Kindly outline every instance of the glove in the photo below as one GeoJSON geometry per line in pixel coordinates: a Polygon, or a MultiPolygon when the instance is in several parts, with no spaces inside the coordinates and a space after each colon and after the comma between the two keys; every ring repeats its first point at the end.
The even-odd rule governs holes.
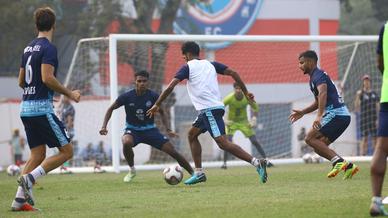
{"type": "Polygon", "coordinates": [[[257,120],[256,116],[253,116],[249,122],[251,128],[253,128],[257,127],[257,120]]]}

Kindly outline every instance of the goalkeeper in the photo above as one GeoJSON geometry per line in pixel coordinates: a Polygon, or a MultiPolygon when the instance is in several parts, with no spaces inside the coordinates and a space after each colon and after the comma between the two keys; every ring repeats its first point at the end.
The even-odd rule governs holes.
{"type": "MultiPolygon", "coordinates": [[[[223,100],[225,107],[229,106],[229,111],[227,117],[225,121],[226,129],[226,134],[230,141],[232,141],[233,136],[238,129],[243,133],[245,137],[249,138],[250,142],[255,146],[257,150],[263,158],[266,158],[266,154],[257,139],[253,128],[256,128],[257,124],[258,105],[254,103],[250,104],[249,103],[244,95],[240,86],[236,83],[233,83],[234,91],[225,97],[223,100]],[[253,115],[249,122],[247,116],[247,106],[250,105],[253,111],[253,115]]],[[[224,162],[221,168],[226,169],[227,167],[228,152],[224,150],[224,162]]],[[[273,166],[270,162],[266,162],[268,167],[273,166]]]]}

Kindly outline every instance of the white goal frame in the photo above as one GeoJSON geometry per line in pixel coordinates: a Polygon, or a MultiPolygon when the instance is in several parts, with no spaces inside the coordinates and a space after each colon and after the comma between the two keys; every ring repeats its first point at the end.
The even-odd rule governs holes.
{"type": "MultiPolygon", "coordinates": [[[[151,41],[155,42],[168,41],[195,41],[199,42],[203,41],[210,42],[219,42],[223,41],[236,42],[310,42],[310,48],[316,50],[319,54],[319,42],[356,42],[360,41],[367,42],[375,42],[378,40],[378,36],[372,35],[342,36],[328,36],[306,35],[290,36],[268,35],[191,35],[178,35],[156,34],[109,34],[109,59],[110,81],[110,99],[112,103],[118,96],[118,86],[117,63],[117,43],[120,41],[151,41]]],[[[111,120],[111,127],[112,139],[111,143],[112,147],[112,161],[113,171],[119,173],[120,171],[120,154],[119,150],[121,145],[120,140],[120,134],[118,114],[113,112],[111,120]]],[[[344,78],[346,79],[348,71],[346,72],[344,78]]]]}

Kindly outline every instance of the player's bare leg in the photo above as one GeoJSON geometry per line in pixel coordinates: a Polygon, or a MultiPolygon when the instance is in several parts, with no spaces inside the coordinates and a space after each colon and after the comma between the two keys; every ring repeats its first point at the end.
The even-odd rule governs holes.
{"type": "Polygon", "coordinates": [[[198,136],[202,133],[200,128],[195,127],[191,127],[191,128],[188,133],[188,138],[191,150],[192,156],[194,161],[195,167],[194,173],[191,178],[190,178],[184,182],[187,185],[192,185],[197,183],[204,182],[207,180],[206,176],[202,169],[202,165],[201,161],[202,161],[201,157],[202,151],[201,145],[198,139],[198,136]]]}
{"type": "MultiPolygon", "coordinates": [[[[14,211],[33,211],[34,209],[33,207],[28,205],[34,205],[34,199],[32,193],[32,189],[28,187],[28,181],[22,181],[25,183],[19,185],[17,189],[16,195],[14,201],[12,202],[11,209],[14,211]]],[[[22,175],[26,175],[41,164],[44,160],[46,156],[46,145],[42,145],[32,148],[31,151],[30,156],[23,170],[22,175]]],[[[22,177],[18,179],[19,184],[20,183],[23,177],[22,177]]],[[[32,188],[32,183],[30,185],[32,188]]]]}
{"type": "MultiPolygon", "coordinates": [[[[31,156],[28,167],[24,170],[25,174],[18,178],[18,182],[24,193],[24,197],[28,204],[33,205],[35,204],[32,193],[32,189],[33,185],[39,177],[45,175],[52,170],[62,165],[66,161],[72,158],[73,154],[73,147],[71,143],[70,143],[58,148],[59,153],[48,158],[44,159],[46,150],[45,145],[41,145],[31,149],[31,156]],[[35,167],[32,171],[31,169],[35,166],[35,167]],[[43,162],[40,161],[43,159],[43,162]]],[[[20,188],[18,188],[17,197],[20,193],[20,188]]]]}
{"type": "MultiPolygon", "coordinates": [[[[223,161],[223,165],[220,167],[223,169],[227,169],[227,160],[229,156],[229,153],[228,152],[224,150],[223,161]]],[[[228,140],[232,142],[233,136],[234,135],[227,135],[228,139],[228,140]]]]}
{"type": "Polygon", "coordinates": [[[200,129],[195,127],[193,127],[189,130],[188,135],[188,139],[191,151],[195,166],[195,168],[202,168],[202,157],[201,159],[202,150],[201,145],[198,139],[198,136],[202,133],[200,129]]]}
{"type": "Polygon", "coordinates": [[[350,179],[353,175],[359,171],[359,168],[355,164],[346,161],[333,150],[328,147],[331,143],[330,140],[317,130],[315,129],[311,129],[306,136],[305,142],[312,147],[317,154],[325,158],[331,162],[333,166],[332,170],[326,175],[330,178],[334,177],[341,171],[345,171],[344,179],[350,179]]]}
{"type": "Polygon", "coordinates": [[[267,179],[267,171],[266,173],[267,162],[265,159],[261,160],[256,159],[258,158],[253,157],[239,146],[231,142],[227,139],[226,135],[222,135],[213,139],[217,142],[217,144],[221,149],[226,151],[232,154],[238,158],[247,162],[250,163],[257,168],[257,172],[259,173],[261,182],[266,183],[267,179]]]}
{"type": "Polygon", "coordinates": [[[129,134],[126,134],[122,136],[123,152],[125,158],[127,162],[130,169],[129,173],[124,177],[123,181],[128,183],[129,182],[136,176],[136,171],[134,166],[134,162],[133,141],[133,136],[129,134]]]}
{"type": "Polygon", "coordinates": [[[377,140],[376,148],[374,152],[371,165],[371,176],[372,192],[373,196],[372,201],[370,208],[370,213],[372,216],[383,215],[388,215],[383,206],[381,202],[382,198],[381,193],[382,195],[382,188],[384,180],[386,168],[386,159],[388,155],[388,137],[379,137],[377,140]]]}
{"type": "Polygon", "coordinates": [[[168,154],[178,162],[181,167],[183,167],[191,176],[194,172],[194,170],[193,169],[185,158],[179,153],[178,153],[170,142],[166,142],[162,147],[161,150],[168,154]]]}
{"type": "Polygon", "coordinates": [[[43,162],[46,157],[46,145],[41,145],[31,149],[30,157],[29,158],[25,165],[25,166],[22,172],[22,175],[27,174],[29,173],[43,162]]]}

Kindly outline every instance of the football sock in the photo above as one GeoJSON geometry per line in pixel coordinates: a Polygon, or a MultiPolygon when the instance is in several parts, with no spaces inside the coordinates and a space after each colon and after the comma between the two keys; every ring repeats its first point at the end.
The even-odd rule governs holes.
{"type": "Polygon", "coordinates": [[[131,174],[132,173],[136,173],[136,170],[134,166],[131,166],[130,169],[131,174]]]}
{"type": "Polygon", "coordinates": [[[203,168],[195,168],[194,172],[195,170],[195,174],[199,175],[200,174],[204,173],[203,170],[203,168]]]}
{"type": "Polygon", "coordinates": [[[373,196],[372,198],[372,202],[374,203],[381,204],[382,202],[382,198],[377,196],[373,196]]]}
{"type": "Polygon", "coordinates": [[[46,175],[46,173],[42,166],[41,165],[39,166],[32,171],[31,171],[30,175],[32,175],[34,181],[31,182],[35,183],[36,180],[41,176],[42,176],[46,175]]]}
{"type": "Polygon", "coordinates": [[[335,156],[330,160],[333,166],[334,166],[339,162],[343,162],[344,160],[344,159],[337,155],[335,156]]]}
{"type": "Polygon", "coordinates": [[[257,158],[253,157],[251,161],[251,164],[256,167],[260,166],[259,165],[259,160],[257,158]]]}

